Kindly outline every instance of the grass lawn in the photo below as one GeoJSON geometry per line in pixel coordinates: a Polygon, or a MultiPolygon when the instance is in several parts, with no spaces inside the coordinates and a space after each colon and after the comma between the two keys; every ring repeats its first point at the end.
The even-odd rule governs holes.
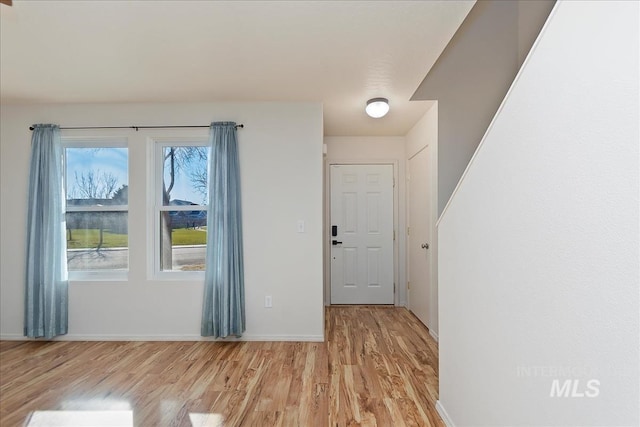
{"type": "MultiPolygon", "coordinates": [[[[99,229],[73,229],[71,233],[72,240],[69,240],[69,232],[67,229],[67,249],[88,249],[97,247],[99,240],[99,229]]],[[[206,230],[190,229],[176,229],[172,231],[172,241],[173,245],[202,245],[206,244],[206,230]]],[[[128,247],[128,234],[116,234],[104,229],[103,236],[103,243],[102,248],[128,247]]]]}
{"type": "Polygon", "coordinates": [[[172,243],[174,246],[179,245],[202,245],[206,244],[206,237],[207,235],[206,230],[198,229],[187,229],[183,228],[181,229],[174,229],[172,232],[172,243]]]}
{"type": "MultiPolygon", "coordinates": [[[[72,239],[70,240],[69,230],[67,230],[67,249],[73,249],[96,248],[99,241],[99,229],[74,229],[70,231],[72,239]]],[[[107,230],[104,230],[103,235],[103,243],[102,248],[124,247],[128,246],[128,234],[116,234],[112,233],[107,230]]]]}

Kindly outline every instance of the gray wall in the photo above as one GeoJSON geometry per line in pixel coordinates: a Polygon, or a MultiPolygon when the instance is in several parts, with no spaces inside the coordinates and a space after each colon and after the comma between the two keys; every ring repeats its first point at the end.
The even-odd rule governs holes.
{"type": "Polygon", "coordinates": [[[438,142],[438,214],[440,215],[508,90],[555,2],[551,0],[530,0],[516,1],[480,0],[476,4],[413,96],[412,100],[438,100],[439,129],[438,142]]]}

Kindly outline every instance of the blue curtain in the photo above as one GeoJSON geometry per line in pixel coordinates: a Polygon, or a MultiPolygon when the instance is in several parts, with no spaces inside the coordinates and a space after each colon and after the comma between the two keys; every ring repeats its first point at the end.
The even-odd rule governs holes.
{"type": "Polygon", "coordinates": [[[207,222],[207,236],[206,267],[201,335],[217,337],[240,336],[245,330],[244,283],[241,200],[238,148],[235,122],[213,122],[210,129],[209,200],[207,222]]]}
{"type": "Polygon", "coordinates": [[[66,334],[68,329],[68,291],[65,225],[65,214],[63,176],[63,153],[61,145],[59,126],[47,124],[35,125],[33,130],[29,188],[29,202],[27,212],[27,253],[24,332],[25,336],[51,338],[57,335],[66,334]]]}

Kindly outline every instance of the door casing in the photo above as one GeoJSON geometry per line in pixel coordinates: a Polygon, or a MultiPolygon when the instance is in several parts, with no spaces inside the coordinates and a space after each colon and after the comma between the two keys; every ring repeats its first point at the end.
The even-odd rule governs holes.
{"type": "Polygon", "coordinates": [[[394,297],[394,305],[397,306],[401,305],[399,291],[399,244],[400,240],[398,237],[403,231],[398,228],[399,212],[399,175],[398,177],[399,168],[398,161],[390,159],[371,159],[373,160],[361,159],[356,160],[350,159],[333,159],[325,161],[325,173],[324,186],[325,190],[324,223],[324,240],[323,238],[324,254],[325,288],[325,305],[330,305],[331,297],[330,269],[331,245],[330,200],[331,196],[330,175],[330,169],[332,165],[393,165],[394,186],[393,189],[393,225],[395,234],[395,238],[393,242],[393,274],[395,286],[394,297]]]}
{"type": "Polygon", "coordinates": [[[393,165],[388,164],[346,165],[335,165],[330,165],[331,177],[330,202],[332,235],[331,254],[331,304],[391,304],[395,303],[393,235],[393,165]]]}

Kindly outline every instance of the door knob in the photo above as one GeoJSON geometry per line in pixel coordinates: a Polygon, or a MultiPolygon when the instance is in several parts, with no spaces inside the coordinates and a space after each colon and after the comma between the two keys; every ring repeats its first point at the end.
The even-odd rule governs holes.
{"type": "Polygon", "coordinates": [[[421,246],[422,249],[429,249],[429,244],[427,243],[423,243],[421,246]]]}
{"type": "Polygon", "coordinates": [[[336,245],[341,244],[343,243],[341,241],[333,240],[332,241],[332,245],[336,245]]]}

